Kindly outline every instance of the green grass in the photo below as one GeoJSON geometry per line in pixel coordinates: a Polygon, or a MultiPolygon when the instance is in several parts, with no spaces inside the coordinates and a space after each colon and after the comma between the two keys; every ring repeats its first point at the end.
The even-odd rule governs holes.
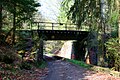
{"type": "Polygon", "coordinates": [[[38,67],[41,68],[45,68],[47,65],[48,64],[44,61],[42,61],[42,64],[38,67]]]}
{"type": "Polygon", "coordinates": [[[48,64],[44,61],[40,61],[42,62],[35,62],[34,65],[38,68],[42,68],[42,69],[46,67],[47,65],[48,64]]]}
{"type": "Polygon", "coordinates": [[[87,68],[91,68],[92,66],[93,65],[89,65],[82,61],[74,60],[70,59],[66,59],[67,61],[80,66],[80,67],[87,68]]]}

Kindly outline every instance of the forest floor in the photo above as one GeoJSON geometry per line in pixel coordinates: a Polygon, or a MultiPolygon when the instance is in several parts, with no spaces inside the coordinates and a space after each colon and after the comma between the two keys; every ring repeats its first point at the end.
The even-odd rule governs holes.
{"type": "Polygon", "coordinates": [[[49,61],[48,64],[48,74],[43,77],[41,77],[41,80],[120,80],[120,78],[118,78],[114,77],[109,74],[107,74],[100,72],[89,70],[85,68],[72,64],[69,62],[61,60],[55,60],[53,61],[49,61]]]}
{"type": "Polygon", "coordinates": [[[4,44],[6,45],[0,45],[0,80],[40,80],[40,77],[45,76],[48,72],[47,73],[48,69],[46,68],[46,64],[45,60],[43,64],[43,62],[39,63],[38,63],[34,61],[31,62],[30,60],[30,62],[24,61],[19,57],[18,56],[13,48],[8,45],[4,44]]]}
{"type": "Polygon", "coordinates": [[[114,77],[109,74],[104,73],[95,71],[89,70],[86,68],[85,68],[78,66],[66,61],[67,60],[49,60],[48,63],[47,67],[42,69],[42,68],[31,67],[33,68],[29,70],[21,69],[14,69],[17,67],[12,65],[2,63],[1,61],[0,63],[0,80],[120,80],[120,78],[114,77]]]}
{"type": "Polygon", "coordinates": [[[32,66],[33,67],[29,70],[23,69],[18,69],[17,66],[9,65],[11,64],[6,64],[2,62],[0,62],[0,80],[40,80],[40,77],[45,76],[48,72],[47,73],[48,69],[46,68],[39,68],[32,66]]]}

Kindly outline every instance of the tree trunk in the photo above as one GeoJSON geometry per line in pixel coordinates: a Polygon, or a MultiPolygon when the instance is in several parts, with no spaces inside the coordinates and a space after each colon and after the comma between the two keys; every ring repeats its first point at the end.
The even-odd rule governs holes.
{"type": "MultiPolygon", "coordinates": [[[[118,33],[119,43],[120,45],[120,17],[118,16],[119,17],[118,20],[118,33]]],[[[118,10],[120,16],[120,9],[119,11],[120,7],[120,1],[116,1],[117,6],[117,10],[118,10]]]]}
{"type": "Polygon", "coordinates": [[[16,25],[16,5],[14,3],[14,7],[13,20],[13,35],[12,40],[12,44],[15,44],[15,37],[16,25]]]}
{"type": "Polygon", "coordinates": [[[119,44],[120,42],[120,21],[119,19],[118,26],[118,32],[119,44]]]}
{"type": "Polygon", "coordinates": [[[10,29],[8,33],[6,34],[5,39],[6,40],[13,30],[13,29],[14,28],[10,29]]]}
{"type": "Polygon", "coordinates": [[[0,33],[2,29],[2,5],[0,3],[0,33]]]}
{"type": "Polygon", "coordinates": [[[100,0],[101,4],[100,7],[101,5],[101,26],[102,30],[101,28],[102,33],[101,37],[102,45],[102,49],[103,59],[105,63],[107,59],[106,58],[106,45],[105,47],[106,40],[106,36],[105,38],[106,34],[106,25],[105,16],[106,12],[105,11],[106,8],[105,5],[106,7],[105,0],[100,0]]]}
{"type": "Polygon", "coordinates": [[[38,52],[37,53],[37,60],[38,62],[43,60],[43,48],[44,42],[43,44],[43,39],[40,39],[40,43],[38,52]]]}

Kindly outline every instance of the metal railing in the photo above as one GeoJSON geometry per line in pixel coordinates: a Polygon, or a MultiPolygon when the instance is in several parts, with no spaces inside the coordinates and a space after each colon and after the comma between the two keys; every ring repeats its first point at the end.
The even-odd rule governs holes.
{"type": "Polygon", "coordinates": [[[79,30],[77,26],[77,24],[73,24],[59,23],[45,22],[32,22],[31,27],[32,30],[38,28],[36,29],[43,30],[79,30]]]}

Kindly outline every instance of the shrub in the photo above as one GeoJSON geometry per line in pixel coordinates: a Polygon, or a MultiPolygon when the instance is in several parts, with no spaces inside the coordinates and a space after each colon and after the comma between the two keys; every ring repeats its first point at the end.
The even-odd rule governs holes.
{"type": "Polygon", "coordinates": [[[39,61],[34,61],[33,65],[38,68],[45,68],[47,65],[45,61],[41,61],[37,62],[39,61]]]}
{"type": "Polygon", "coordinates": [[[118,43],[118,39],[114,38],[111,39],[110,38],[106,44],[107,52],[106,56],[107,54],[108,62],[108,66],[115,69],[115,70],[120,71],[120,63],[119,65],[120,61],[120,44],[118,43]]]}
{"type": "Polygon", "coordinates": [[[30,63],[24,61],[24,62],[21,63],[20,68],[22,69],[31,70],[32,67],[30,63]]]}
{"type": "Polygon", "coordinates": [[[20,61],[20,59],[16,53],[16,51],[12,48],[8,46],[0,46],[0,61],[2,62],[6,62],[4,63],[10,64],[15,62],[20,61]]]}

